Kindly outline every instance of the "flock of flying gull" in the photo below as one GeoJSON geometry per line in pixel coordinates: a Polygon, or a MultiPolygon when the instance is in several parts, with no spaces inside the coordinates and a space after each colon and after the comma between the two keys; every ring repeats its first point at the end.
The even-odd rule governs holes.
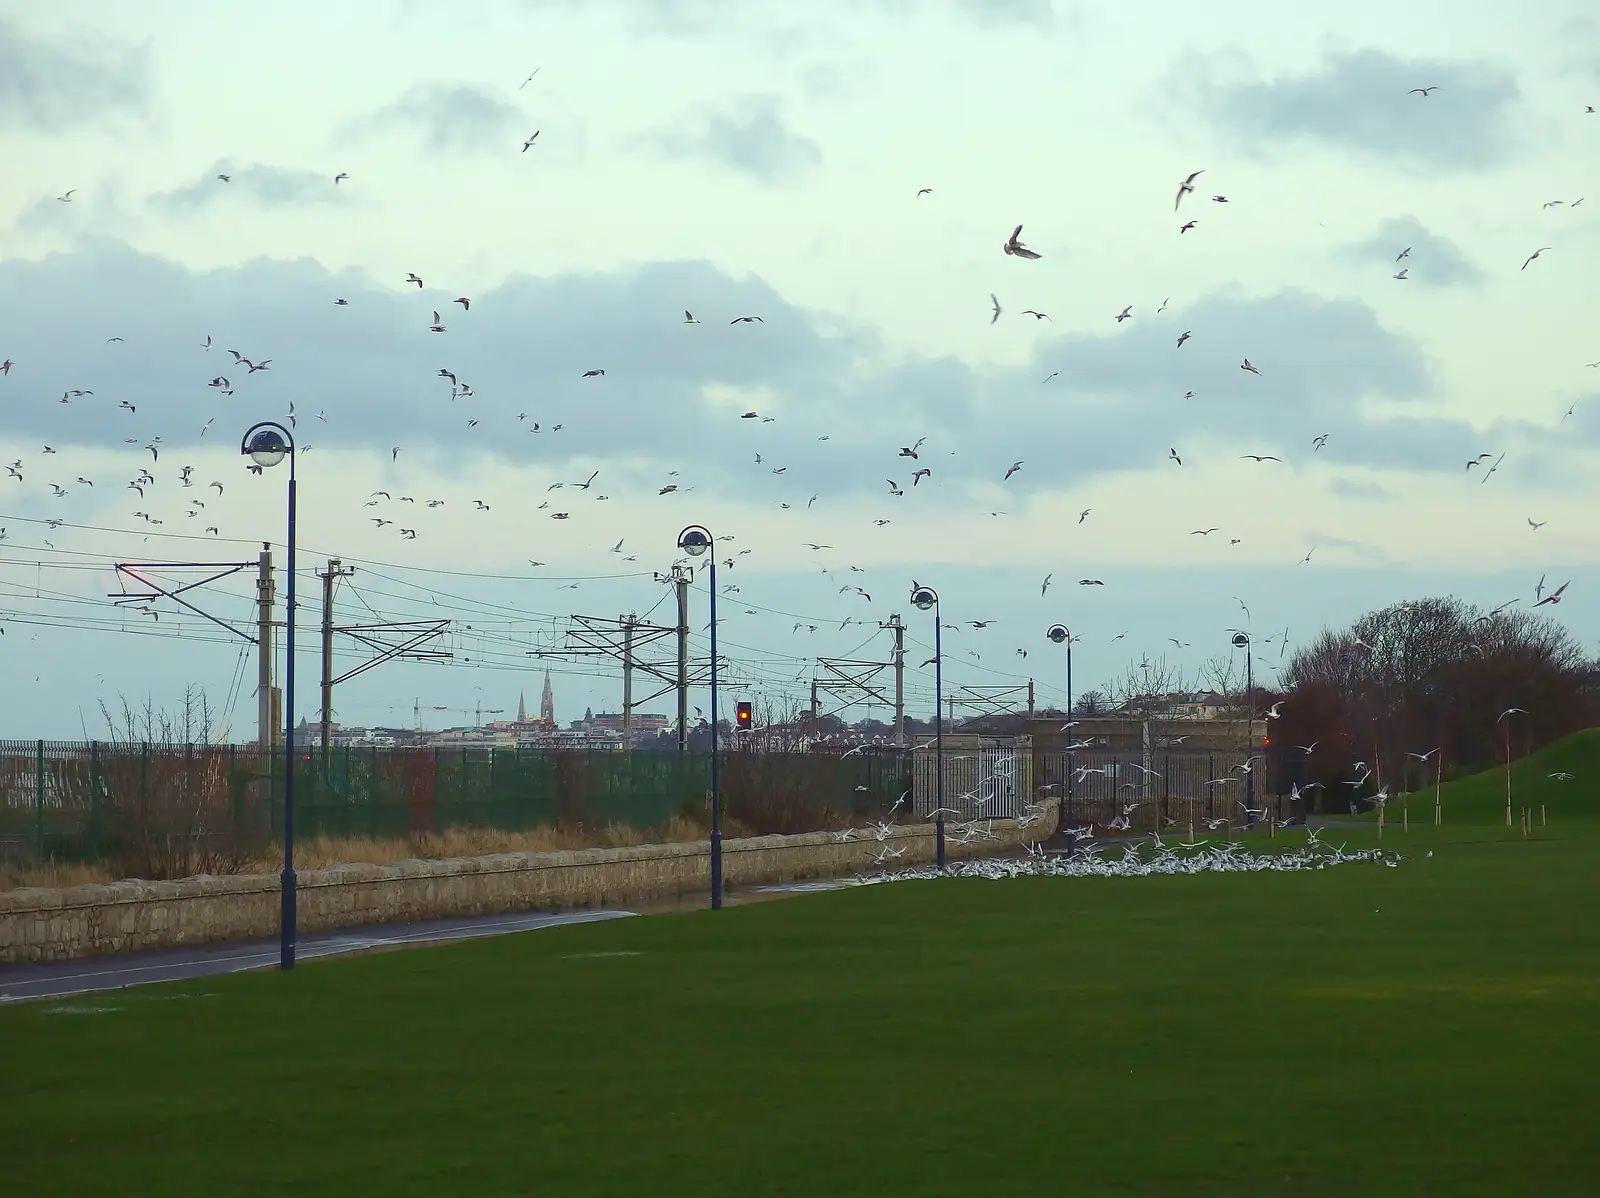
{"type": "MultiPolygon", "coordinates": [[[[5,465],[5,481],[47,487],[50,499],[62,499],[75,489],[120,487],[139,501],[130,505],[129,517],[150,526],[172,525],[214,536],[224,535],[220,524],[207,519],[207,499],[223,494],[227,484],[216,478],[201,483],[191,465],[173,467],[160,435],[125,436],[122,443],[145,461],[126,478],[93,480],[67,463],[54,445],[45,444],[33,460],[17,459],[5,465]],[[170,503],[158,504],[157,497],[174,496],[170,503]]],[[[260,355],[256,349],[224,348],[207,335],[195,341],[197,357],[221,360],[207,371],[206,387],[220,396],[233,396],[269,378],[274,358],[260,355]]],[[[421,511],[446,507],[444,498],[401,493],[402,487],[394,486],[373,492],[365,501],[374,530],[393,529],[392,535],[402,542],[417,541],[422,529],[421,511]]],[[[552,482],[535,510],[558,522],[576,519],[578,501],[603,502],[610,499],[595,470],[582,480],[552,482]]],[[[933,477],[935,466],[926,460],[927,437],[920,437],[885,458],[906,470],[888,478],[884,498],[904,502],[933,477]]],[[[475,310],[472,298],[466,295],[431,301],[423,297],[427,285],[419,273],[408,272],[402,285],[416,288],[422,305],[418,320],[419,336],[448,335],[447,310],[455,305],[460,320],[472,320],[475,310]]],[[[449,419],[460,419],[475,429],[485,417],[469,415],[455,402],[474,399],[475,391],[461,369],[440,365],[431,378],[448,386],[449,419]]],[[[1176,228],[1180,237],[1195,233],[1202,219],[1191,212],[1198,200],[1197,185],[1206,170],[1190,171],[1177,186],[1173,208],[1174,217],[1187,216],[1176,228]]],[[[0,357],[0,385],[16,391],[36,386],[21,350],[17,358],[0,357]]],[[[1024,263],[1037,262],[1044,256],[1023,241],[1024,226],[1018,223],[998,247],[1005,256],[1024,263]]],[[[85,387],[67,387],[54,402],[63,405],[86,403],[110,406],[110,397],[85,387]]],[[[517,426],[532,434],[558,435],[566,425],[547,422],[526,411],[515,414],[517,426]]],[[[1481,482],[1488,483],[1505,457],[1484,453],[1465,463],[1467,472],[1479,469],[1481,482]]],[[[604,387],[607,377],[605,365],[586,363],[573,365],[574,373],[596,387],[604,387]]],[[[1253,379],[1271,376],[1271,360],[1243,356],[1238,369],[1253,379]]],[[[729,327],[755,328],[765,324],[761,314],[735,312],[717,317],[729,327]]],[[[657,485],[658,497],[692,492],[674,470],[657,485]]],[[[283,419],[297,430],[302,419],[327,423],[329,412],[299,413],[290,401],[283,419]]],[[[1395,279],[1403,282],[1410,277],[1411,246],[1397,246],[1395,279]]],[[[1003,484],[1024,470],[1026,459],[995,466],[995,477],[1003,484]]],[[[821,496],[815,491],[806,498],[799,493],[780,507],[809,510],[821,496]]],[[[1205,336],[1205,329],[1185,329],[1175,339],[1174,352],[1180,352],[1193,339],[1205,336]]],[[[1259,467],[1284,461],[1276,454],[1252,453],[1239,455],[1259,467]]],[[[1542,578],[1535,599],[1542,604],[1559,603],[1566,584],[1545,595],[1542,578]]],[[[1325,431],[1308,438],[1310,455],[1322,451],[1333,434],[1325,431]]],[[[1436,86],[1412,88],[1410,103],[1430,102],[1436,86]]],[[[754,462],[780,477],[788,472],[788,466],[770,463],[757,451],[754,462]]],[[[522,140],[518,154],[539,150],[541,129],[522,140]]],[[[775,423],[775,418],[752,410],[742,412],[738,419],[763,424],[775,423]]],[[[871,601],[869,590],[847,581],[839,591],[871,601]]],[[[1006,311],[996,295],[991,294],[990,325],[1000,320],[1006,311]]],[[[1521,264],[1522,271],[1539,261],[1552,247],[1540,245],[1521,264]]],[[[111,410],[125,410],[131,423],[138,420],[137,406],[123,398],[111,410]]],[[[1133,305],[1125,305],[1111,317],[1118,325],[1135,318],[1133,305]]],[[[934,187],[918,188],[912,202],[936,202],[934,187]]],[[[329,187],[355,186],[347,172],[332,175],[329,187]]],[[[1181,468],[1185,461],[1177,446],[1168,446],[1166,460],[1181,468]]],[[[1051,321],[1050,313],[1032,307],[1020,313],[1037,321],[1051,321]]],[[[731,568],[752,551],[744,548],[719,563],[731,568]]],[[[491,505],[483,498],[471,499],[471,511],[488,512],[491,505]]],[[[700,317],[685,309],[681,323],[687,326],[701,325],[700,317]]],[[[1551,201],[1546,207],[1578,208],[1583,198],[1570,201],[1551,201]]],[[[626,539],[619,539],[610,550],[630,563],[635,555],[622,556],[626,539]]],[[[230,174],[219,173],[214,184],[223,189],[233,183],[230,174]]],[[[1192,536],[1208,537],[1222,529],[1211,527],[1193,529],[1192,536]]],[[[202,443],[217,418],[212,415],[198,431],[202,443]]],[[[872,523],[881,528],[893,522],[889,514],[873,516],[872,523]]],[[[1214,205],[1229,205],[1229,196],[1220,192],[1209,196],[1214,205]]],[[[1105,586],[1103,578],[1079,578],[1080,586],[1105,586]]],[[[399,464],[403,446],[390,446],[390,463],[399,464]]],[[[329,296],[332,306],[346,308],[350,302],[345,296],[329,296]]],[[[1040,595],[1047,593],[1055,577],[1051,573],[1042,580],[1040,595]]],[[[72,204],[76,189],[69,189],[56,199],[72,204]]],[[[819,553],[833,547],[810,541],[809,548],[819,553]]],[[[815,631],[818,625],[800,622],[793,629],[815,631]]],[[[1087,520],[1094,509],[1084,508],[1077,523],[1087,520]]],[[[723,590],[735,595],[740,587],[731,582],[723,590]]],[[[1311,562],[1314,545],[1297,564],[1311,562]]],[[[1040,382],[1047,384],[1062,373],[1056,370],[1040,382]]],[[[972,628],[981,629],[991,621],[971,621],[972,628]]],[[[1527,520],[1536,532],[1545,522],[1527,520]]],[[[309,452],[313,445],[302,442],[300,452],[309,452]]],[[[106,344],[122,342],[121,336],[111,336],[106,344]]],[[[67,521],[49,520],[52,530],[67,521]]],[[[525,89],[537,70],[518,87],[525,89]]],[[[530,567],[547,564],[530,558],[530,567]]],[[[260,474],[260,467],[248,464],[246,468],[260,474]]],[[[1164,312],[1170,299],[1154,310],[1164,312]]]]}

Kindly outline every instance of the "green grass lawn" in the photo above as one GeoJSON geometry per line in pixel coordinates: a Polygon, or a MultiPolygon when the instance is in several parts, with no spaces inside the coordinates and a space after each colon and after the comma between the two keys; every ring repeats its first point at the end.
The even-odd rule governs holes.
{"type": "Polygon", "coordinates": [[[1408,854],[1399,868],[1355,864],[1314,873],[895,884],[697,913],[624,920],[165,987],[0,1009],[0,1168],[6,1194],[27,1195],[726,1195],[1591,1195],[1599,1191],[1600,921],[1595,920],[1600,824],[1558,821],[1529,839],[1493,826],[1390,830],[1384,845],[1408,854]]]}

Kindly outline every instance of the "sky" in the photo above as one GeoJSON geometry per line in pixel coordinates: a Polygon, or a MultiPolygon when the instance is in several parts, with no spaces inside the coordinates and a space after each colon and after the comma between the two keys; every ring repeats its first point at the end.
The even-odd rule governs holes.
{"type": "MultiPolygon", "coordinates": [[[[387,662],[336,689],[340,722],[451,725],[536,703],[548,667],[562,721],[621,704],[617,662],[566,654],[573,615],[675,621],[667,573],[685,525],[714,531],[725,701],[805,702],[822,657],[888,662],[890,615],[906,619],[909,707],[932,709],[934,619],[906,602],[913,580],[939,590],[946,693],[1034,686],[1040,706],[1064,700],[1063,656],[1044,629],[1070,626],[1078,693],[1148,656],[1195,681],[1247,627],[1266,683],[1300,643],[1377,605],[1446,593],[1492,608],[1571,580],[1556,614],[1591,652],[1600,649],[1600,544],[1592,523],[1600,461],[1600,177],[1600,26],[1577,0],[1518,11],[1353,1],[1325,13],[1246,1],[1098,7],[1039,0],[714,5],[696,0],[499,0],[460,10],[412,3],[233,6],[195,22],[191,5],[0,3],[0,389],[0,740],[103,736],[102,702],[174,705],[188,685],[207,691],[222,737],[255,735],[252,566],[171,599],[119,605],[133,563],[171,590],[285,548],[287,467],[250,474],[236,446],[255,421],[293,423],[297,483],[297,713],[317,718],[321,581],[330,556],[356,571],[336,587],[335,626],[446,619],[445,662],[387,662]],[[1035,259],[1003,250],[1017,224],[1035,259]]],[[[699,569],[690,595],[695,654],[707,657],[709,575],[699,569]]],[[[366,660],[360,641],[337,634],[336,672],[366,660]]]]}

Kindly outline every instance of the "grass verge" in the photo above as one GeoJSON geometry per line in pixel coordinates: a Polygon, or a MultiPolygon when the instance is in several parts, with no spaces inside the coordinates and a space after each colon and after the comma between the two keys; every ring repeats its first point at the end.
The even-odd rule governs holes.
{"type": "MultiPolygon", "coordinates": [[[[1556,825],[1527,840],[1491,826],[1416,829],[1384,840],[1408,855],[1399,868],[1354,865],[1307,873],[1113,879],[919,882],[861,888],[727,910],[587,925],[445,947],[0,1009],[0,1071],[9,1093],[0,1153],[17,1194],[251,1194],[956,1195],[1055,1192],[1136,1195],[1592,1195],[1600,1163],[1592,1084],[1600,1059],[1600,922],[1595,921],[1600,826],[1556,825]]],[[[1371,830],[1350,829],[1351,847],[1373,843],[1371,830]]]]}

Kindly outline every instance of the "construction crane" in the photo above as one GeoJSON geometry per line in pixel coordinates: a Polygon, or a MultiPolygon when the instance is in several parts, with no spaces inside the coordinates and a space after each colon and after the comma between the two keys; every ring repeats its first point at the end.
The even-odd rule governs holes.
{"type": "Polygon", "coordinates": [[[484,709],[480,703],[473,708],[462,708],[443,705],[435,705],[430,710],[464,715],[473,715],[475,719],[474,727],[481,727],[483,723],[482,716],[486,714],[504,714],[506,709],[484,709]]]}

